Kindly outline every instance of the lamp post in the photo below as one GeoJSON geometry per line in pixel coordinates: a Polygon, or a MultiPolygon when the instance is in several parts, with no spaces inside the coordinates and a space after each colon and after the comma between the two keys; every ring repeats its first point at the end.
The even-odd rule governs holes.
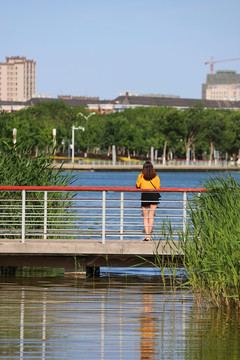
{"type": "Polygon", "coordinates": [[[53,155],[55,155],[56,149],[56,128],[54,128],[52,132],[53,136],[53,155]]]}
{"type": "Polygon", "coordinates": [[[17,138],[17,129],[15,128],[13,128],[13,140],[14,148],[16,146],[17,138]]]}
{"type": "Polygon", "coordinates": [[[74,131],[76,130],[80,130],[85,131],[85,128],[80,126],[79,127],[75,127],[73,124],[72,129],[72,163],[74,163],[74,131]]]}
{"type": "Polygon", "coordinates": [[[93,112],[88,115],[84,115],[83,113],[79,112],[78,114],[85,118],[86,122],[91,116],[95,115],[95,112],[93,112]]]}

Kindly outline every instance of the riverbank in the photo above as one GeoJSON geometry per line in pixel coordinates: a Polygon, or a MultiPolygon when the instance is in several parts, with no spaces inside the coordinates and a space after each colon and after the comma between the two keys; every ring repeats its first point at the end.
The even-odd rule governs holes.
{"type": "MultiPolygon", "coordinates": [[[[56,163],[53,165],[57,168],[63,167],[61,168],[65,170],[84,171],[128,171],[126,172],[133,171],[137,171],[142,170],[142,165],[131,165],[133,164],[125,165],[117,165],[101,164],[97,164],[91,163],[93,164],[66,163],[62,164],[56,163]]],[[[191,165],[187,166],[187,165],[157,165],[153,165],[157,171],[164,172],[202,172],[200,171],[209,172],[222,172],[235,171],[239,171],[239,167],[235,166],[203,166],[197,165],[198,166],[191,165]]]]}

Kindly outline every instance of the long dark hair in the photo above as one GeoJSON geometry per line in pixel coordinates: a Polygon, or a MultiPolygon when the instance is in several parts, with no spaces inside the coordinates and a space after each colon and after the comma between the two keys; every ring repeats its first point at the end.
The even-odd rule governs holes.
{"type": "Polygon", "coordinates": [[[151,162],[150,161],[146,161],[143,166],[143,168],[142,173],[145,180],[151,180],[157,175],[155,171],[151,162]]]}

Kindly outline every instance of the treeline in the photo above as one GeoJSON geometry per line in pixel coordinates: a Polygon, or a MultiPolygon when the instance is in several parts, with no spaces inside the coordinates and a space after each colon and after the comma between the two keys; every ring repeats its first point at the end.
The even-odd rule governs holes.
{"type": "Polygon", "coordinates": [[[151,147],[158,151],[158,156],[165,158],[170,153],[176,158],[184,158],[188,159],[190,151],[193,159],[213,159],[214,150],[219,152],[221,158],[235,157],[240,156],[240,111],[228,110],[205,109],[203,105],[199,105],[183,110],[179,110],[174,108],[158,107],[127,109],[123,112],[105,115],[97,114],[86,119],[88,113],[85,108],[75,107],[69,107],[60,101],[40,103],[34,106],[15,112],[0,114],[0,142],[12,142],[13,134],[13,128],[17,128],[17,142],[29,146],[35,155],[40,151],[49,152],[53,151],[53,129],[56,129],[56,148],[58,153],[67,153],[68,148],[72,141],[72,125],[85,127],[85,131],[75,129],[75,152],[110,153],[112,145],[115,145],[119,155],[131,157],[146,156],[149,152],[151,147]]]}

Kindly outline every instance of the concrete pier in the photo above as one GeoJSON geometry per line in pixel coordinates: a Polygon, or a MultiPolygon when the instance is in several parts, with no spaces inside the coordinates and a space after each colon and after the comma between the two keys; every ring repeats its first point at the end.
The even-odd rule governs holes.
{"type": "Polygon", "coordinates": [[[174,259],[179,265],[182,261],[182,252],[177,247],[173,250],[165,240],[160,242],[156,241],[126,240],[122,241],[118,240],[114,241],[110,240],[103,244],[98,240],[67,240],[57,239],[46,241],[48,240],[31,239],[22,244],[19,240],[11,239],[5,239],[0,241],[0,266],[21,266],[44,267],[49,267],[64,268],[66,272],[92,272],[100,267],[127,267],[140,265],[146,267],[153,266],[151,262],[155,263],[157,254],[163,258],[166,266],[174,251],[175,255],[174,259]],[[145,264],[142,258],[146,259],[145,264]]]}
{"type": "MultiPolygon", "coordinates": [[[[94,164],[63,163],[62,168],[66,170],[83,171],[142,171],[142,164],[138,165],[114,165],[94,164]]],[[[186,166],[188,165],[161,165],[154,164],[155,171],[164,172],[168,172],[172,171],[179,172],[199,172],[203,171],[210,172],[218,172],[223,171],[221,172],[232,171],[239,171],[239,168],[235,166],[205,166],[195,165],[197,166],[192,165],[186,166]]],[[[61,164],[55,163],[53,167],[60,168],[61,164]]]]}

